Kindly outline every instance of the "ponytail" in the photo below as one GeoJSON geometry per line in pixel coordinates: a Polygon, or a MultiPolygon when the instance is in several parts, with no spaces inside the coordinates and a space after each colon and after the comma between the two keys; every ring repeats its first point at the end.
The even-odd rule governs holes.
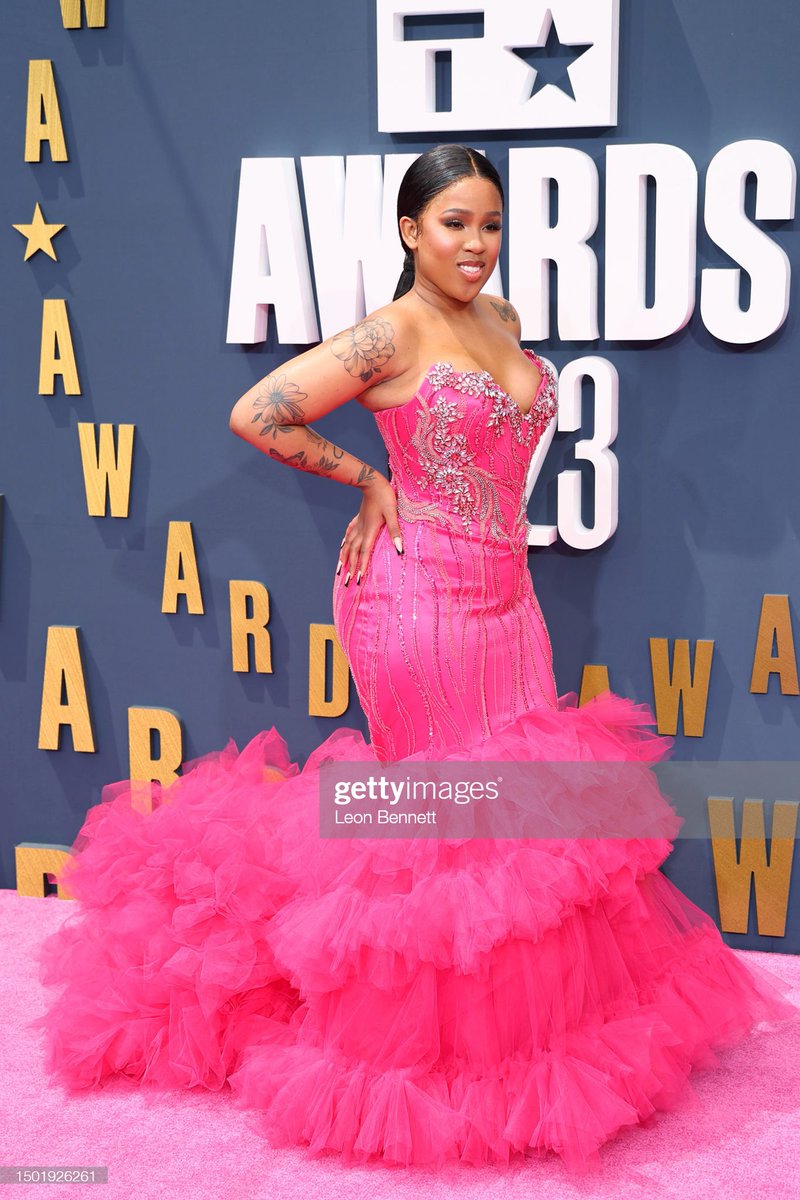
{"type": "Polygon", "coordinates": [[[393,298],[395,300],[410,291],[413,286],[415,279],[415,265],[413,252],[407,248],[404,261],[403,270],[400,276],[393,298]]]}

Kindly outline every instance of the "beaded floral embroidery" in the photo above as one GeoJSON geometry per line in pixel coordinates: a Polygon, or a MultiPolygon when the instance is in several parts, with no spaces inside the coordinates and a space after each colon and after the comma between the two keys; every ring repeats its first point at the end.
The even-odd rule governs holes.
{"type": "Polygon", "coordinates": [[[425,377],[432,390],[429,397],[419,390],[420,409],[410,443],[418,469],[417,480],[422,489],[433,491],[448,502],[447,506],[469,532],[474,521],[479,523],[483,537],[516,543],[525,538],[527,527],[524,500],[520,512],[509,518],[498,487],[498,479],[474,460],[476,455],[466,434],[452,426],[463,420],[465,413],[460,402],[447,392],[483,397],[492,403],[485,425],[499,435],[508,426],[518,444],[529,446],[558,408],[553,372],[541,362],[542,381],[530,410],[523,414],[512,397],[503,391],[488,372],[481,370],[456,370],[448,361],[434,363],[425,377]]]}
{"type": "Polygon", "coordinates": [[[508,422],[518,442],[527,446],[537,431],[548,424],[557,409],[556,389],[552,371],[544,362],[538,360],[543,380],[530,410],[523,414],[514,398],[502,390],[489,372],[482,370],[457,371],[449,362],[436,363],[427,376],[435,388],[447,388],[476,396],[483,395],[492,402],[492,408],[486,423],[499,435],[503,429],[504,422],[508,422]]]}
{"type": "Polygon", "coordinates": [[[430,485],[449,498],[453,508],[461,517],[466,527],[475,516],[476,500],[469,482],[466,468],[475,455],[467,447],[467,440],[464,434],[450,432],[449,425],[459,419],[458,405],[453,401],[440,396],[429,410],[435,422],[429,446],[433,453],[420,453],[420,462],[423,472],[422,486],[430,485]]]}
{"type": "Polygon", "coordinates": [[[457,402],[440,394],[429,407],[423,402],[411,441],[422,475],[419,482],[423,489],[430,488],[448,501],[452,512],[460,517],[465,530],[469,533],[472,521],[477,520],[484,529],[484,535],[499,540],[508,540],[508,532],[501,501],[494,482],[485,470],[473,463],[475,455],[469,448],[465,433],[452,431],[450,425],[464,416],[457,402]]]}

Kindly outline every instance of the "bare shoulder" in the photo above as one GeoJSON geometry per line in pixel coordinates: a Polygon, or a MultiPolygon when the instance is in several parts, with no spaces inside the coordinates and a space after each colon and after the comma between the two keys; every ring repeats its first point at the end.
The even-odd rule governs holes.
{"type": "Polygon", "coordinates": [[[513,305],[502,297],[483,292],[479,297],[487,314],[495,320],[514,332],[517,341],[521,341],[521,324],[519,316],[513,305]]]}
{"type": "Polygon", "coordinates": [[[335,335],[329,341],[330,352],[342,361],[348,374],[372,386],[401,375],[408,369],[415,342],[414,326],[406,305],[401,302],[402,298],[374,310],[357,323],[335,335]]]}

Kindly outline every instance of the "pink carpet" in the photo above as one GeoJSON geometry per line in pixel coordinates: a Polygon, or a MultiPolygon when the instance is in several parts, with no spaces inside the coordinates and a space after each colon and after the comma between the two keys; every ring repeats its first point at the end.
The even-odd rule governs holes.
{"type": "MultiPolygon", "coordinates": [[[[423,1169],[375,1165],[343,1167],[336,1156],[308,1160],[303,1150],[274,1150],[248,1126],[249,1115],[232,1107],[228,1092],[186,1091],[170,1094],[140,1089],[120,1079],[99,1093],[71,1099],[42,1075],[40,1041],[25,1027],[45,1006],[32,955],[38,943],[64,920],[72,902],[19,897],[13,891],[0,891],[0,997],[4,1019],[0,1028],[0,1166],[108,1167],[109,1185],[89,1192],[109,1200],[173,1196],[199,1200],[239,1200],[243,1197],[360,1198],[382,1200],[422,1195],[435,1199],[453,1196],[469,1200],[591,1197],[606,1200],[648,1197],[706,1200],[711,1196],[792,1200],[800,1195],[796,1148],[800,1145],[800,1037],[798,1027],[753,1038],[720,1055],[720,1067],[693,1073],[691,1085],[698,1100],[678,1112],[657,1114],[648,1127],[629,1129],[601,1149],[602,1173],[583,1180],[570,1180],[558,1159],[520,1163],[509,1169],[456,1167],[436,1176],[423,1169]]],[[[738,951],[745,959],[764,965],[794,986],[793,999],[800,999],[800,956],[738,951]]],[[[8,1196],[83,1196],[90,1185],[15,1186],[8,1196]]]]}

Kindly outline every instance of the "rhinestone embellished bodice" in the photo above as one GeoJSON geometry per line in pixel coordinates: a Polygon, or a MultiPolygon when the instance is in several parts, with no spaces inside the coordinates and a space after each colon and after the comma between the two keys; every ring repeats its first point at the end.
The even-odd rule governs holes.
{"type": "Polygon", "coordinates": [[[524,507],[524,489],[528,467],[537,442],[557,410],[557,393],[552,369],[530,350],[524,351],[542,373],[540,383],[530,408],[524,414],[515,400],[502,389],[488,372],[481,370],[455,370],[449,362],[437,362],[430,367],[415,394],[404,404],[376,412],[376,420],[387,449],[400,512],[409,520],[436,520],[454,531],[461,527],[462,534],[483,541],[505,542],[517,547],[526,538],[527,528],[524,507]]]}

